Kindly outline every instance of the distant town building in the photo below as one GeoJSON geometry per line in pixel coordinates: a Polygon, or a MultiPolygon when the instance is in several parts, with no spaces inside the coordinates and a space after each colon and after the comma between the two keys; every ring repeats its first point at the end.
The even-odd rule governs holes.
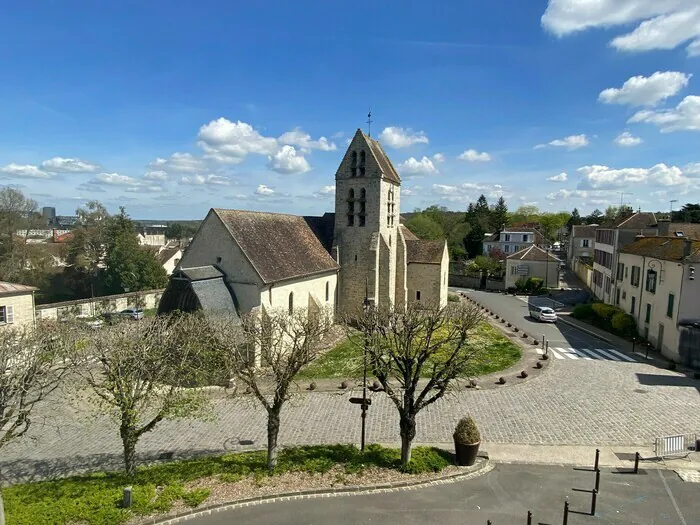
{"type": "Polygon", "coordinates": [[[42,207],[42,216],[47,226],[52,226],[56,224],[56,211],[55,207],[42,207]]]}
{"type": "Polygon", "coordinates": [[[166,244],[165,232],[166,226],[162,225],[154,225],[142,227],[138,233],[138,240],[141,245],[158,247],[165,246],[166,244]]]}

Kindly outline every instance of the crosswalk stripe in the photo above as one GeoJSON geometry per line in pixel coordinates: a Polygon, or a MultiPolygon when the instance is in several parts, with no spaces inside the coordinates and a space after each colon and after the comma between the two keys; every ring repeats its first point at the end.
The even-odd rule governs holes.
{"type": "Polygon", "coordinates": [[[571,359],[578,359],[578,356],[575,355],[569,352],[570,351],[564,348],[558,347],[555,349],[560,352],[567,357],[571,359]]]}
{"type": "Polygon", "coordinates": [[[539,355],[543,355],[544,353],[544,352],[541,348],[537,348],[536,351],[539,355]]]}
{"type": "Polygon", "coordinates": [[[598,352],[604,356],[606,356],[610,359],[616,361],[621,361],[619,360],[621,359],[614,355],[603,349],[595,349],[596,352],[598,352]]]}
{"type": "Polygon", "coordinates": [[[563,356],[558,354],[555,350],[556,349],[550,348],[549,350],[556,359],[564,359],[564,357],[563,356]]]}
{"type": "Polygon", "coordinates": [[[586,356],[590,356],[592,357],[587,357],[587,359],[594,360],[599,360],[600,358],[601,357],[591,350],[587,349],[578,349],[578,352],[586,356]]]}
{"type": "Polygon", "coordinates": [[[578,349],[573,348],[569,348],[569,351],[573,352],[575,354],[580,356],[581,357],[585,360],[592,360],[592,358],[587,356],[587,355],[580,350],[578,349]]]}
{"type": "Polygon", "coordinates": [[[637,362],[635,359],[614,349],[608,349],[607,351],[616,355],[617,355],[623,359],[630,362],[637,362]]]}

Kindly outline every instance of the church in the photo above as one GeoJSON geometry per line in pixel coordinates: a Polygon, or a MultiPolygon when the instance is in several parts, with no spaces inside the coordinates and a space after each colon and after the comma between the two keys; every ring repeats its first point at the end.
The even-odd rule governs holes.
{"type": "Polygon", "coordinates": [[[289,309],[329,310],[335,315],[361,313],[366,298],[371,304],[401,308],[411,301],[446,306],[449,257],[446,241],[419,240],[400,220],[400,177],[379,142],[358,129],[349,145],[336,173],[335,212],[317,216],[300,216],[276,213],[221,209],[211,209],[180,260],[160,301],[159,314],[174,311],[226,311],[239,316],[256,309],[289,309]]]}

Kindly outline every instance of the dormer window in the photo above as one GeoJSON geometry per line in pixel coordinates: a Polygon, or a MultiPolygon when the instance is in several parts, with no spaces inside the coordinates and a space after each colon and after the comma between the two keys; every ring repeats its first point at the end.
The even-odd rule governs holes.
{"type": "Polygon", "coordinates": [[[363,149],[360,153],[360,157],[359,168],[360,172],[359,174],[360,178],[365,176],[365,167],[366,155],[364,150],[363,149]]]}

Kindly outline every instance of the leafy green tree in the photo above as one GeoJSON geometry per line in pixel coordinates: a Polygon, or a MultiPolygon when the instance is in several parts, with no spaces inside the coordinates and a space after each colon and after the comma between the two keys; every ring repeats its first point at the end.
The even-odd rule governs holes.
{"type": "Polygon", "coordinates": [[[507,205],[503,197],[501,196],[491,211],[490,216],[490,224],[492,232],[500,231],[504,226],[508,226],[510,223],[510,218],[507,205]]]}
{"type": "Polygon", "coordinates": [[[183,237],[183,228],[182,224],[178,223],[169,223],[165,230],[165,237],[168,239],[179,239],[183,237]]]}
{"type": "Polygon", "coordinates": [[[585,222],[589,225],[594,224],[601,224],[603,221],[604,215],[600,210],[596,208],[592,213],[585,218],[585,222]]]}
{"type": "Polygon", "coordinates": [[[567,228],[569,234],[571,234],[573,226],[582,224],[583,221],[577,208],[574,208],[566,224],[567,228]]]}
{"type": "Polygon", "coordinates": [[[700,203],[692,204],[694,203],[688,203],[683,205],[679,211],[674,211],[672,215],[672,220],[675,222],[696,223],[700,223],[700,203]]]}
{"type": "Polygon", "coordinates": [[[483,193],[475,204],[470,203],[468,209],[465,219],[467,224],[470,226],[470,230],[465,239],[465,247],[469,258],[473,258],[479,255],[483,252],[483,243],[484,235],[489,232],[491,224],[490,218],[491,214],[487,201],[483,193]]]}
{"type": "Polygon", "coordinates": [[[72,231],[72,237],[68,243],[66,260],[68,265],[63,272],[66,284],[74,293],[78,297],[85,297],[90,295],[93,287],[99,284],[99,278],[101,271],[101,264],[105,255],[108,240],[106,236],[106,231],[110,217],[106,209],[100,202],[94,200],[88,202],[85,206],[77,209],[76,214],[78,218],[76,226],[72,231]]]}
{"type": "Polygon", "coordinates": [[[539,208],[533,205],[525,205],[519,207],[511,216],[511,223],[527,223],[536,222],[538,218],[540,213],[539,208]]]}
{"type": "Polygon", "coordinates": [[[442,228],[441,225],[427,215],[421,213],[412,217],[409,221],[406,222],[406,227],[418,237],[422,239],[433,240],[445,239],[445,233],[442,228]]]}
{"type": "Polygon", "coordinates": [[[556,232],[566,224],[570,217],[569,213],[544,213],[540,215],[538,221],[540,225],[540,232],[550,241],[555,241],[557,237],[556,232]]]}
{"type": "Polygon", "coordinates": [[[37,246],[28,242],[29,231],[43,226],[43,219],[37,212],[37,202],[27,197],[19,190],[9,187],[5,187],[0,190],[0,280],[12,281],[32,284],[31,274],[44,267],[47,254],[42,252],[37,246]]]}

